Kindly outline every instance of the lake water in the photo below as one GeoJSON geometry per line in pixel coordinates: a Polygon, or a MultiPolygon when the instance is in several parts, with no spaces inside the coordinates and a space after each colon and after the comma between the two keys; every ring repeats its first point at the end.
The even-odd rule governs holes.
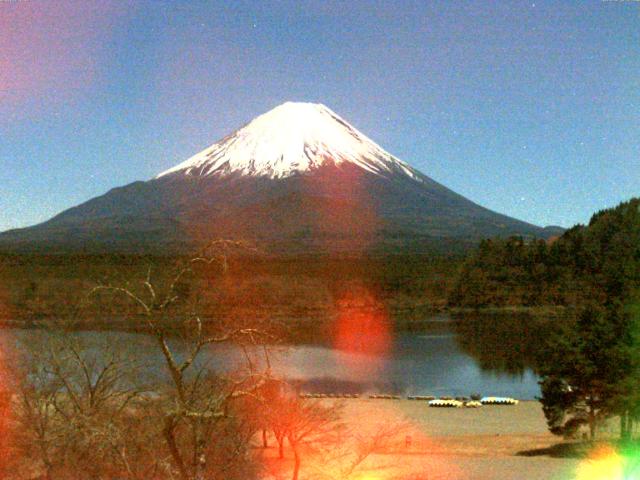
{"type": "MultiPolygon", "coordinates": [[[[537,377],[527,362],[526,346],[532,343],[531,334],[517,330],[523,328],[521,319],[508,321],[493,320],[470,320],[462,323],[438,321],[421,333],[404,333],[393,336],[390,348],[384,355],[366,355],[336,350],[327,345],[300,345],[270,348],[268,356],[273,373],[287,378],[300,385],[302,390],[313,392],[367,393],[372,392],[412,395],[439,395],[467,396],[471,394],[510,396],[522,399],[532,399],[540,394],[537,377]]],[[[118,332],[83,332],[73,334],[95,344],[117,346],[125,351],[125,355],[144,363],[150,374],[164,372],[162,360],[154,339],[146,335],[118,332]]],[[[229,345],[222,345],[207,349],[203,358],[213,370],[231,370],[247,365],[247,358],[257,369],[265,366],[264,350],[252,348],[245,351],[229,345]]],[[[43,331],[8,329],[1,332],[3,349],[6,353],[13,347],[19,352],[45,341],[43,331]]]]}
{"type": "Polygon", "coordinates": [[[523,399],[532,399],[540,394],[537,377],[529,367],[518,373],[482,369],[479,362],[460,348],[456,333],[400,334],[394,340],[392,349],[385,357],[372,357],[342,352],[323,346],[297,346],[279,356],[275,366],[287,377],[301,380],[306,390],[321,392],[365,392],[396,393],[411,395],[440,395],[467,396],[475,392],[484,395],[512,396],[523,399]]]}

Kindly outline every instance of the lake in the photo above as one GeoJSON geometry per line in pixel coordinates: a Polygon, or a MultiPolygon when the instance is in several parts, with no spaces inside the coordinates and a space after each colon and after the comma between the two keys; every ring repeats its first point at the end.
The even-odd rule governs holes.
{"type": "MultiPolygon", "coordinates": [[[[539,326],[519,317],[494,317],[454,319],[439,317],[432,322],[427,322],[420,333],[400,333],[392,336],[389,348],[383,354],[369,355],[342,351],[325,344],[282,346],[269,348],[268,355],[273,374],[288,378],[304,391],[323,393],[395,393],[407,395],[466,396],[472,394],[510,396],[522,399],[533,399],[540,394],[537,375],[533,371],[531,346],[541,343],[535,339],[542,331],[539,326]]],[[[153,338],[143,334],[101,331],[73,333],[79,338],[99,348],[109,345],[121,348],[126,356],[144,364],[147,375],[164,373],[163,361],[153,338]]],[[[211,369],[230,371],[241,365],[246,366],[248,359],[257,370],[266,364],[263,349],[254,347],[243,350],[231,345],[217,345],[206,350],[203,360],[211,369]]],[[[17,352],[39,347],[39,342],[46,341],[44,332],[37,330],[6,329],[2,331],[2,346],[5,353],[15,348],[17,352]]]]}

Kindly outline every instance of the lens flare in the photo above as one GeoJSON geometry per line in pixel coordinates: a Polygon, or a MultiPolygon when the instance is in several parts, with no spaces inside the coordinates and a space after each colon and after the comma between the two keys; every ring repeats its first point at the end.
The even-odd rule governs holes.
{"type": "Polygon", "coordinates": [[[628,456],[623,455],[610,445],[600,446],[591,453],[588,458],[580,463],[577,468],[575,480],[633,480],[640,479],[640,472],[637,467],[640,461],[635,455],[628,456]]]}

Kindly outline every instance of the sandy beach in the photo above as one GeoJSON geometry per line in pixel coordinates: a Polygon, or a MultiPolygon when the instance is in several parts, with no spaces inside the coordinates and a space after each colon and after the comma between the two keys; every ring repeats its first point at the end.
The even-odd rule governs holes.
{"type": "MultiPolygon", "coordinates": [[[[403,479],[410,480],[461,479],[573,479],[579,462],[577,459],[554,458],[545,455],[525,456],[523,452],[546,448],[562,441],[548,432],[540,404],[535,401],[524,401],[515,406],[485,406],[475,409],[430,408],[424,401],[364,399],[344,400],[344,422],[360,435],[366,436],[384,424],[405,423],[408,427],[395,446],[382,453],[372,455],[352,478],[363,480],[403,479]]],[[[291,460],[278,461],[275,457],[275,449],[269,449],[264,453],[268,471],[266,478],[274,479],[289,478],[291,460]]],[[[301,479],[322,478],[323,466],[310,462],[301,469],[301,479]]]]}

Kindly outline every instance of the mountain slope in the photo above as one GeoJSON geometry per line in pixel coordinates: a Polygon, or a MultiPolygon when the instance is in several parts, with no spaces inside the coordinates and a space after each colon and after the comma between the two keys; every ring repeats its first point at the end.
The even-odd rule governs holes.
{"type": "Polygon", "coordinates": [[[215,237],[243,238],[256,243],[268,252],[352,252],[402,250],[426,251],[447,244],[469,244],[483,237],[518,235],[547,237],[550,233],[541,228],[485,209],[439,184],[388,153],[325,106],[314,104],[286,103],[261,116],[198,154],[146,182],[138,182],[118,188],[61,213],[43,224],[0,234],[0,246],[22,249],[36,248],[133,251],[184,250],[215,237]]]}

